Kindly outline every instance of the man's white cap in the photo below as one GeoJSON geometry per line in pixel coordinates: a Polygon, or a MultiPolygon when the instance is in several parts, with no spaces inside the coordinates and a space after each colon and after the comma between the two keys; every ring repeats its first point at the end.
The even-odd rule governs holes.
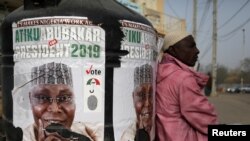
{"type": "Polygon", "coordinates": [[[186,37],[190,35],[192,34],[190,34],[185,31],[176,31],[174,32],[166,33],[164,40],[163,49],[163,51],[167,50],[169,47],[175,44],[186,37]]]}
{"type": "Polygon", "coordinates": [[[172,46],[181,40],[190,35],[192,34],[190,34],[185,31],[175,31],[173,32],[166,33],[165,37],[164,38],[164,43],[159,54],[158,61],[161,61],[162,57],[164,53],[164,51],[165,51],[171,46],[172,46]]]}

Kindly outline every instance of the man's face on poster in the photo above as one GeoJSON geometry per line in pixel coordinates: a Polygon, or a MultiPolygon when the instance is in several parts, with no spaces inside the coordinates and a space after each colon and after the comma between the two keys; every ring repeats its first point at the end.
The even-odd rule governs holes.
{"type": "Polygon", "coordinates": [[[36,129],[39,124],[39,119],[40,121],[41,119],[43,128],[45,128],[52,123],[56,123],[61,124],[66,128],[70,129],[71,126],[74,119],[75,111],[74,94],[72,89],[73,88],[68,85],[62,84],[41,84],[33,86],[29,94],[31,105],[32,110],[35,122],[35,125],[36,129]]]}
{"type": "Polygon", "coordinates": [[[150,132],[152,125],[153,106],[153,88],[151,83],[144,83],[138,86],[137,86],[133,94],[134,105],[136,112],[137,120],[137,124],[139,128],[143,128],[148,132],[150,132]],[[144,127],[141,127],[142,126],[144,127]]]}

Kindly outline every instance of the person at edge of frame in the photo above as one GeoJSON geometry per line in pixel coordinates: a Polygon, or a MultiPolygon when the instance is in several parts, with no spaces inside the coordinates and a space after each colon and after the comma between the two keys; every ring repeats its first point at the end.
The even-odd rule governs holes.
{"type": "Polygon", "coordinates": [[[208,96],[212,95],[211,94],[212,84],[212,77],[210,72],[207,73],[207,74],[209,78],[206,84],[205,88],[204,92],[205,90],[205,95],[208,96]]]}

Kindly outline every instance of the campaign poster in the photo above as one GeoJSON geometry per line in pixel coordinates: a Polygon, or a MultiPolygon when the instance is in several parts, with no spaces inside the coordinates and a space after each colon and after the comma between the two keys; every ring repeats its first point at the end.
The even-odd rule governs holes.
{"type": "MultiPolygon", "coordinates": [[[[84,17],[70,17],[57,16],[53,17],[44,17],[24,19],[12,24],[13,32],[13,41],[14,59],[15,63],[14,68],[14,86],[12,93],[14,104],[13,121],[14,125],[22,128],[23,132],[23,141],[44,140],[48,138],[53,139],[62,139],[53,133],[55,129],[61,129],[75,135],[79,138],[86,138],[97,141],[103,141],[104,119],[104,106],[105,46],[105,31],[97,25],[93,25],[91,21],[84,17]]],[[[62,138],[67,138],[66,134],[62,134],[62,138]]]]}
{"type": "Polygon", "coordinates": [[[114,123],[115,141],[134,141],[139,135],[145,136],[139,140],[149,141],[153,141],[155,137],[155,127],[154,123],[155,111],[154,107],[155,95],[155,85],[156,63],[158,49],[157,48],[157,38],[155,30],[151,27],[147,25],[125,20],[120,21],[122,25],[122,29],[125,36],[122,45],[121,50],[126,50],[130,53],[121,58],[121,67],[114,70],[114,90],[113,111],[114,123]]]}
{"type": "Polygon", "coordinates": [[[151,27],[143,24],[125,20],[121,20],[121,29],[124,34],[122,42],[121,49],[130,52],[125,56],[121,57],[121,66],[114,68],[113,78],[105,78],[106,69],[105,62],[105,31],[98,25],[94,25],[88,18],[82,17],[71,17],[57,16],[53,17],[44,17],[24,19],[12,24],[13,31],[14,69],[14,86],[12,93],[14,106],[13,121],[14,125],[23,129],[23,141],[31,141],[52,139],[62,140],[65,138],[73,138],[70,140],[78,140],[85,139],[93,141],[104,141],[105,123],[105,117],[112,116],[113,121],[114,141],[138,141],[137,137],[143,135],[143,141],[153,141],[155,137],[154,117],[155,113],[155,86],[156,62],[158,51],[156,31],[151,27]],[[113,79],[113,101],[112,114],[105,113],[105,79],[113,79]],[[62,130],[64,134],[60,134],[62,130]]]}

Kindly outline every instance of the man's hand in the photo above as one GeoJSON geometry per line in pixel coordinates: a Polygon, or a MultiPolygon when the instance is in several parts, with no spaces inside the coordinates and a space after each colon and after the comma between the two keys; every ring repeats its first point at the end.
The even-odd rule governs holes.
{"type": "Polygon", "coordinates": [[[135,141],[150,141],[150,137],[149,134],[145,129],[146,125],[143,124],[145,123],[144,120],[145,120],[142,115],[140,115],[138,123],[139,125],[139,129],[136,130],[135,141]]]}
{"type": "Polygon", "coordinates": [[[38,121],[38,126],[37,124],[38,128],[37,126],[38,131],[37,136],[38,141],[44,141],[45,137],[45,135],[42,121],[41,120],[40,118],[38,121]]]}
{"type": "Polygon", "coordinates": [[[143,120],[144,122],[144,119],[142,115],[141,116],[140,114],[138,123],[139,125],[139,129],[144,129],[145,126],[143,120]]]}

